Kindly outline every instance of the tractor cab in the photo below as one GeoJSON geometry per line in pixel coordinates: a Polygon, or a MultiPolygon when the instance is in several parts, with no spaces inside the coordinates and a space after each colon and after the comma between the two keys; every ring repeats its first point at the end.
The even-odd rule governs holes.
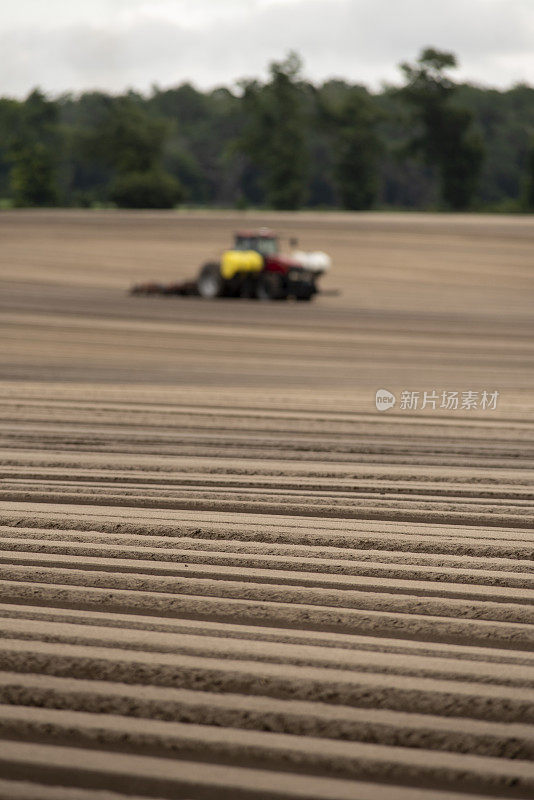
{"type": "Polygon", "coordinates": [[[243,231],[235,233],[234,249],[241,251],[254,251],[265,257],[276,256],[279,250],[278,239],[274,233],[265,227],[256,231],[243,231]]]}

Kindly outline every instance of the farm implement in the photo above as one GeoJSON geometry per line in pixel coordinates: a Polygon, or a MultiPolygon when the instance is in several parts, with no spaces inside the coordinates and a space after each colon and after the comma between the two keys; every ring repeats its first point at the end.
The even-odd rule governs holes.
{"type": "Polygon", "coordinates": [[[291,256],[281,255],[279,248],[279,240],[273,231],[263,228],[256,231],[243,231],[236,233],[233,248],[224,252],[219,260],[207,262],[202,266],[196,279],[166,284],[151,282],[135,285],[130,292],[136,295],[197,295],[206,299],[214,299],[220,297],[237,297],[271,301],[292,298],[299,301],[309,301],[318,291],[317,282],[320,276],[331,267],[331,259],[327,254],[319,251],[315,252],[294,251],[291,256]]]}

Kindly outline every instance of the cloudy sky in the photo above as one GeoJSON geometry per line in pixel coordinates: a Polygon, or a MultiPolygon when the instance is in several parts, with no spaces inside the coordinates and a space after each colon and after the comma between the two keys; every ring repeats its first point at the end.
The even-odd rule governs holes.
{"type": "Polygon", "coordinates": [[[395,82],[399,76],[396,66],[402,60],[412,60],[424,45],[455,51],[461,62],[458,78],[503,88],[522,81],[534,85],[534,0],[84,0],[0,0],[0,95],[23,96],[36,85],[52,94],[96,88],[117,92],[130,87],[145,91],[155,84],[165,88],[187,80],[203,88],[231,83],[243,76],[263,76],[268,61],[281,58],[291,49],[296,49],[304,59],[306,77],[316,81],[335,75],[379,89],[382,81],[395,82]]]}

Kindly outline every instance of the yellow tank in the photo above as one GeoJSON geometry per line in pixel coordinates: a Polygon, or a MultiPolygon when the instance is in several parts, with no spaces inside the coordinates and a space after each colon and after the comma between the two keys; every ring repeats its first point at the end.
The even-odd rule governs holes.
{"type": "Polygon", "coordinates": [[[221,261],[221,274],[224,279],[229,280],[236,274],[240,272],[259,272],[263,267],[263,257],[255,251],[251,250],[246,251],[234,250],[229,250],[223,253],[221,261]]]}

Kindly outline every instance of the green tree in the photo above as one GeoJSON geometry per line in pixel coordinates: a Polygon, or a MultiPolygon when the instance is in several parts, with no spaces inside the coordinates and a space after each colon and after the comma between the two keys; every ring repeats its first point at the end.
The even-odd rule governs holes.
{"type": "Polygon", "coordinates": [[[10,105],[10,124],[5,134],[6,157],[10,167],[10,190],[15,204],[19,206],[55,206],[59,200],[57,181],[57,155],[59,141],[58,122],[58,107],[56,103],[47,99],[39,90],[33,90],[23,103],[10,105]]]}
{"type": "Polygon", "coordinates": [[[457,210],[465,209],[472,203],[482,165],[484,153],[481,139],[472,129],[473,116],[470,111],[455,107],[452,102],[457,87],[444,71],[457,66],[456,58],[453,54],[430,48],[423,50],[415,65],[405,63],[400,66],[407,82],[400,92],[412,110],[412,123],[415,129],[411,139],[411,151],[422,153],[427,163],[436,166],[439,176],[441,197],[447,207],[457,210]]]}
{"type": "Polygon", "coordinates": [[[112,169],[113,175],[108,185],[108,197],[119,206],[127,208],[171,208],[184,196],[181,187],[176,179],[164,172],[161,166],[163,147],[168,129],[165,121],[150,115],[137,95],[131,93],[125,97],[115,98],[110,104],[108,112],[101,121],[93,136],[89,138],[87,145],[94,158],[112,169]]]}
{"type": "Polygon", "coordinates": [[[172,208],[182,199],[182,192],[179,183],[171,176],[159,169],[153,169],[148,171],[130,172],[118,175],[112,182],[109,191],[109,198],[119,206],[125,208],[149,208],[153,209],[172,208]]]}
{"type": "Polygon", "coordinates": [[[58,202],[58,192],[56,182],[56,166],[50,150],[43,144],[39,142],[33,142],[27,146],[18,148],[12,159],[13,163],[10,178],[14,204],[20,207],[33,206],[55,206],[58,202]]]}
{"type": "Polygon", "coordinates": [[[305,130],[307,123],[304,112],[302,90],[298,82],[302,63],[295,53],[290,53],[285,61],[270,63],[270,81],[264,85],[254,82],[244,83],[243,106],[246,121],[244,133],[240,141],[240,147],[260,169],[267,202],[272,207],[278,209],[295,209],[300,207],[305,197],[308,162],[308,154],[306,150],[305,130]]]}
{"type": "Polygon", "coordinates": [[[524,190],[523,204],[526,210],[534,211],[534,140],[533,140],[527,156],[526,175],[524,190]]]}
{"type": "Polygon", "coordinates": [[[380,141],[376,132],[377,113],[366,90],[360,87],[348,87],[338,103],[321,103],[320,110],[330,134],[331,146],[334,153],[334,178],[344,208],[354,210],[368,209],[373,206],[378,188],[378,158],[381,150],[380,141]]]}
{"type": "Polygon", "coordinates": [[[450,78],[456,59],[450,54],[428,49],[411,65],[405,65],[403,90],[390,87],[376,93],[338,78],[316,86],[300,78],[300,63],[295,56],[272,66],[266,82],[247,81],[238,92],[221,87],[205,92],[187,84],[163,90],[154,88],[148,97],[133,92],[117,97],[101,92],[63,95],[53,100],[34,90],[24,101],[0,97],[0,199],[26,204],[92,205],[115,197],[117,203],[133,203],[158,180],[161,186],[160,201],[167,203],[168,193],[160,180],[164,172],[178,180],[190,202],[201,205],[298,207],[303,203],[317,207],[369,208],[376,191],[376,202],[389,207],[430,208],[438,205],[461,209],[473,202],[505,211],[526,203],[532,180],[527,178],[534,125],[534,87],[520,84],[504,90],[454,83],[450,78]],[[123,192],[125,184],[135,193],[130,200],[123,192]],[[324,106],[332,115],[325,125],[324,106]],[[481,168],[481,138],[485,154],[481,168]],[[381,147],[377,155],[375,134],[381,147]]]}
{"type": "Polygon", "coordinates": [[[107,113],[98,126],[88,146],[94,156],[114,169],[118,173],[124,174],[133,171],[140,172],[149,170],[155,167],[160,157],[166,132],[166,124],[158,118],[152,118],[144,109],[141,103],[133,95],[111,99],[107,113]]]}

